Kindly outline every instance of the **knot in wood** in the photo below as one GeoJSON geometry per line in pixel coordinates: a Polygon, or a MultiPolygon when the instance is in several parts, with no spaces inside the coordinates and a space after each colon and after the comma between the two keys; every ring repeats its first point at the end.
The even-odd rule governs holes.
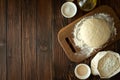
{"type": "Polygon", "coordinates": [[[40,44],[40,50],[43,51],[47,51],[48,49],[48,45],[46,41],[42,41],[40,44]]]}

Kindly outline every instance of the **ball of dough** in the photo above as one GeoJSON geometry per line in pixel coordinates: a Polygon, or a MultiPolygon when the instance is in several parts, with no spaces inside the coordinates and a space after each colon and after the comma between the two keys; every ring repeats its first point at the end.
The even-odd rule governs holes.
{"type": "Polygon", "coordinates": [[[109,25],[106,21],[102,19],[93,18],[89,18],[85,20],[82,24],[82,25],[79,26],[81,27],[77,35],[78,37],[78,39],[82,39],[84,42],[86,44],[90,47],[94,48],[98,48],[107,42],[110,37],[111,32],[110,31],[109,25]]]}

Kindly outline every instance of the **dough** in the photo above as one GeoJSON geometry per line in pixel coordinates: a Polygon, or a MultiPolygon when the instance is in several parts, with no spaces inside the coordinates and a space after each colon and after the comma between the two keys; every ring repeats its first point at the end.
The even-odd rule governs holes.
{"type": "Polygon", "coordinates": [[[87,45],[90,47],[95,48],[99,48],[100,47],[107,42],[110,37],[111,32],[109,26],[109,25],[106,21],[102,19],[93,18],[89,18],[85,20],[85,22],[84,20],[82,24],[77,27],[80,27],[80,29],[77,33],[77,36],[76,37],[80,40],[81,40],[87,45]]]}

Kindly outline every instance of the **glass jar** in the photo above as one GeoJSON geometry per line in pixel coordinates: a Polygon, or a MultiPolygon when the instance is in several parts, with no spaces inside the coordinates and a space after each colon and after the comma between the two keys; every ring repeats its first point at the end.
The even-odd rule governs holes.
{"type": "Polygon", "coordinates": [[[97,0],[77,0],[77,2],[80,8],[85,11],[89,11],[93,9],[96,5],[97,4],[97,0]]]}

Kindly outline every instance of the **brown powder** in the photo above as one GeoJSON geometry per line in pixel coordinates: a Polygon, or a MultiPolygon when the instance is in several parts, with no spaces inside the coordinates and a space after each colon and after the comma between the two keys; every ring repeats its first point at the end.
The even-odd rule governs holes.
{"type": "Polygon", "coordinates": [[[88,71],[86,67],[87,66],[82,65],[78,67],[77,70],[78,75],[82,76],[86,75],[88,71]]]}

